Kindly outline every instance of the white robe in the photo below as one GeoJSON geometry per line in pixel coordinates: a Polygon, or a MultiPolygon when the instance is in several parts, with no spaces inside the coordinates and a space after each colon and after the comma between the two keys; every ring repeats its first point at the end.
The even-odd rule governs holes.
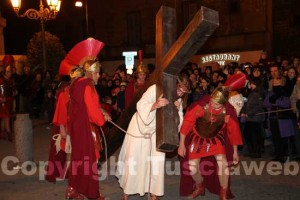
{"type": "MultiPolygon", "coordinates": [[[[156,110],[151,111],[151,107],[156,100],[156,85],[152,85],[147,90],[137,104],[137,111],[133,116],[131,120],[127,132],[130,134],[126,134],[119,156],[117,167],[116,176],[119,180],[120,186],[125,194],[131,195],[132,194],[139,194],[142,196],[149,191],[149,182],[150,184],[150,193],[159,196],[164,195],[164,177],[165,153],[156,151],[156,110]],[[130,135],[133,135],[139,137],[150,133],[152,134],[151,139],[147,138],[137,138],[130,135]]],[[[182,109],[180,109],[179,114],[181,123],[182,121],[182,109]]]]}

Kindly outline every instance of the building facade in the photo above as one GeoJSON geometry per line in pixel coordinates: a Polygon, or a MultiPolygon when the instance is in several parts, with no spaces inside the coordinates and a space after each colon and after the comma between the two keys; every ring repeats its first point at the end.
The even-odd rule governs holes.
{"type": "MultiPolygon", "coordinates": [[[[56,19],[46,23],[46,31],[58,36],[67,51],[75,44],[79,41],[88,37],[93,37],[104,42],[106,45],[100,55],[100,59],[105,60],[118,60],[123,59],[122,52],[125,51],[143,49],[146,57],[151,58],[155,57],[155,17],[161,5],[172,7],[176,9],[177,25],[177,35],[180,35],[199,8],[203,6],[213,9],[219,12],[220,25],[215,32],[198,52],[198,54],[226,53],[231,52],[258,51],[268,51],[270,55],[274,56],[278,55],[289,56],[293,54],[300,55],[300,39],[299,35],[300,27],[300,1],[296,0],[155,0],[145,0],[141,1],[131,0],[112,0],[108,1],[102,0],[88,0],[88,15],[86,15],[85,8],[76,8],[73,1],[67,1],[63,0],[61,10],[56,19]],[[86,23],[86,16],[88,17],[88,27],[86,23]]],[[[3,17],[7,19],[7,26],[4,30],[5,44],[6,54],[23,54],[26,50],[26,45],[35,32],[39,31],[39,23],[32,20],[17,18],[14,14],[10,5],[6,7],[0,7],[3,17]],[[14,25],[18,26],[20,31],[15,30],[14,25]],[[10,9],[9,13],[6,9],[10,9]]]]}
{"type": "MultiPolygon", "coordinates": [[[[92,10],[96,5],[91,7],[91,18],[94,19],[95,36],[100,38],[106,42],[107,46],[101,54],[105,60],[109,60],[122,59],[122,51],[143,49],[146,57],[153,58],[155,55],[155,16],[161,5],[172,7],[176,9],[177,21],[177,35],[180,35],[199,8],[203,6],[213,9],[219,12],[220,26],[197,53],[199,55],[218,54],[236,52],[256,52],[267,51],[270,56],[274,58],[278,55],[288,58],[295,55],[300,56],[300,39],[299,35],[300,27],[300,1],[296,0],[170,0],[150,1],[152,0],[138,1],[131,0],[125,1],[112,0],[103,2],[101,8],[92,10]],[[108,13],[101,16],[101,19],[97,20],[98,13],[108,13]]],[[[251,55],[248,61],[254,61],[256,56],[251,55]]],[[[246,61],[248,56],[244,53],[243,60],[246,61]]]]}

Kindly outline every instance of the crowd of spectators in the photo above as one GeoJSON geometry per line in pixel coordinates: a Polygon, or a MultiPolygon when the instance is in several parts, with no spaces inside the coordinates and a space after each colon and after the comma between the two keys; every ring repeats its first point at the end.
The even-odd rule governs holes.
{"type": "MultiPolygon", "coordinates": [[[[267,53],[262,53],[261,57],[258,62],[252,63],[231,63],[224,66],[215,63],[210,66],[200,67],[194,63],[188,63],[180,73],[188,75],[191,86],[191,92],[188,99],[188,105],[195,101],[201,99],[204,95],[211,94],[216,87],[223,85],[228,77],[235,73],[245,73],[249,79],[248,83],[243,90],[232,92],[231,96],[239,95],[238,100],[234,99],[230,101],[236,109],[244,139],[243,154],[255,158],[260,158],[264,152],[265,142],[269,138],[273,145],[275,161],[284,162],[291,158],[299,159],[300,147],[297,119],[300,95],[300,63],[298,57],[284,58],[278,56],[273,60],[269,59],[267,53]]],[[[39,70],[32,72],[28,66],[24,66],[22,75],[17,74],[14,66],[10,67],[11,75],[9,79],[13,80],[14,100],[14,105],[12,109],[12,113],[29,113],[32,118],[47,118],[50,126],[52,120],[55,104],[55,96],[56,90],[60,82],[60,76],[52,74],[50,71],[43,72],[39,70]]],[[[126,74],[125,65],[121,65],[115,70],[114,74],[110,75],[102,71],[96,88],[103,106],[111,116],[115,122],[125,109],[125,104],[126,88],[128,84],[137,78],[135,74],[132,75],[126,74]]],[[[149,74],[155,69],[154,65],[148,64],[149,74]]],[[[1,138],[7,137],[3,134],[5,129],[1,128],[1,138]]],[[[5,79],[5,70],[1,74],[1,79],[5,79]]]]}

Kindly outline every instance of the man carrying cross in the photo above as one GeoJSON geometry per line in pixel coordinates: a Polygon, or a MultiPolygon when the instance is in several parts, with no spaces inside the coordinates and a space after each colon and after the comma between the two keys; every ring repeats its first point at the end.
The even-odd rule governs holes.
{"type": "MultiPolygon", "coordinates": [[[[119,180],[120,186],[123,190],[124,194],[122,198],[123,200],[127,200],[129,195],[138,194],[142,196],[148,192],[151,200],[157,200],[159,195],[160,196],[164,195],[164,171],[165,153],[156,150],[156,110],[166,106],[170,102],[161,95],[157,100],[156,98],[156,85],[152,85],[147,90],[137,104],[137,111],[133,116],[130,123],[119,155],[117,171],[116,175],[119,180]]],[[[187,76],[183,76],[179,78],[177,86],[177,96],[178,98],[174,103],[178,110],[178,113],[182,122],[183,114],[182,109],[183,102],[186,102],[187,97],[187,93],[189,90],[189,82],[187,76]]]]}
{"type": "MultiPolygon", "coordinates": [[[[132,118],[127,133],[128,134],[133,134],[130,130],[134,121],[136,121],[137,113],[150,114],[151,107],[162,93],[168,101],[173,102],[177,100],[178,94],[171,88],[176,88],[178,74],[184,66],[199,49],[218,26],[219,21],[217,12],[213,10],[203,7],[197,12],[184,32],[176,39],[176,13],[175,9],[162,6],[157,14],[156,19],[156,68],[141,91],[136,95],[129,108],[123,113],[118,125],[123,126],[128,125],[128,119],[132,118]],[[135,106],[136,102],[140,99],[140,101],[147,95],[152,86],[152,100],[148,102],[148,107],[139,107],[140,102],[135,106]],[[134,112],[134,117],[130,118],[134,112]],[[135,108],[137,108],[137,112],[135,113],[135,108]]],[[[155,109],[156,115],[151,122],[147,121],[150,124],[157,119],[158,123],[152,124],[149,133],[155,133],[156,141],[156,145],[153,146],[152,150],[157,149],[164,152],[169,152],[175,150],[178,146],[178,126],[179,118],[176,113],[178,111],[175,106],[171,103],[159,109],[155,109]]],[[[110,143],[114,143],[119,144],[120,135],[116,129],[112,129],[110,133],[110,143]]],[[[128,198],[127,194],[139,193],[137,192],[128,193],[125,189],[123,200],[128,198]]],[[[113,153],[116,148],[108,148],[109,155],[113,153]]],[[[140,183],[144,186],[146,182],[149,186],[147,179],[140,183]]],[[[153,180],[151,184],[158,187],[164,184],[153,184],[153,180]]],[[[164,193],[152,192],[157,196],[164,193]]],[[[137,149],[147,149],[144,145],[137,149]]],[[[125,185],[121,176],[119,181],[124,183],[121,187],[125,185]]],[[[141,193],[150,191],[144,188],[141,193]]],[[[137,180],[129,182],[136,184],[137,180]]],[[[146,178],[148,170],[143,176],[146,178]]],[[[128,141],[125,138],[123,145],[128,141]]],[[[123,152],[127,153],[122,146],[123,152]]],[[[131,157],[127,155],[126,160],[131,157]]],[[[120,165],[119,169],[125,167],[120,165]]],[[[150,139],[155,141],[154,137],[150,139]]],[[[127,139],[130,137],[126,135],[127,139]]],[[[125,174],[123,177],[127,178],[125,174]]],[[[164,153],[163,158],[164,161],[164,153]]]]}

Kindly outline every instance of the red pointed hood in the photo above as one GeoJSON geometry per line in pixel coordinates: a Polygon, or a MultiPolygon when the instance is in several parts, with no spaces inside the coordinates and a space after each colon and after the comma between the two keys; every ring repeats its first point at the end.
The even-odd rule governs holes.
{"type": "Polygon", "coordinates": [[[245,87],[245,86],[247,79],[245,74],[243,73],[238,73],[236,74],[235,74],[229,77],[225,83],[224,86],[229,87],[229,90],[233,91],[241,89],[241,88],[245,87]]]}

